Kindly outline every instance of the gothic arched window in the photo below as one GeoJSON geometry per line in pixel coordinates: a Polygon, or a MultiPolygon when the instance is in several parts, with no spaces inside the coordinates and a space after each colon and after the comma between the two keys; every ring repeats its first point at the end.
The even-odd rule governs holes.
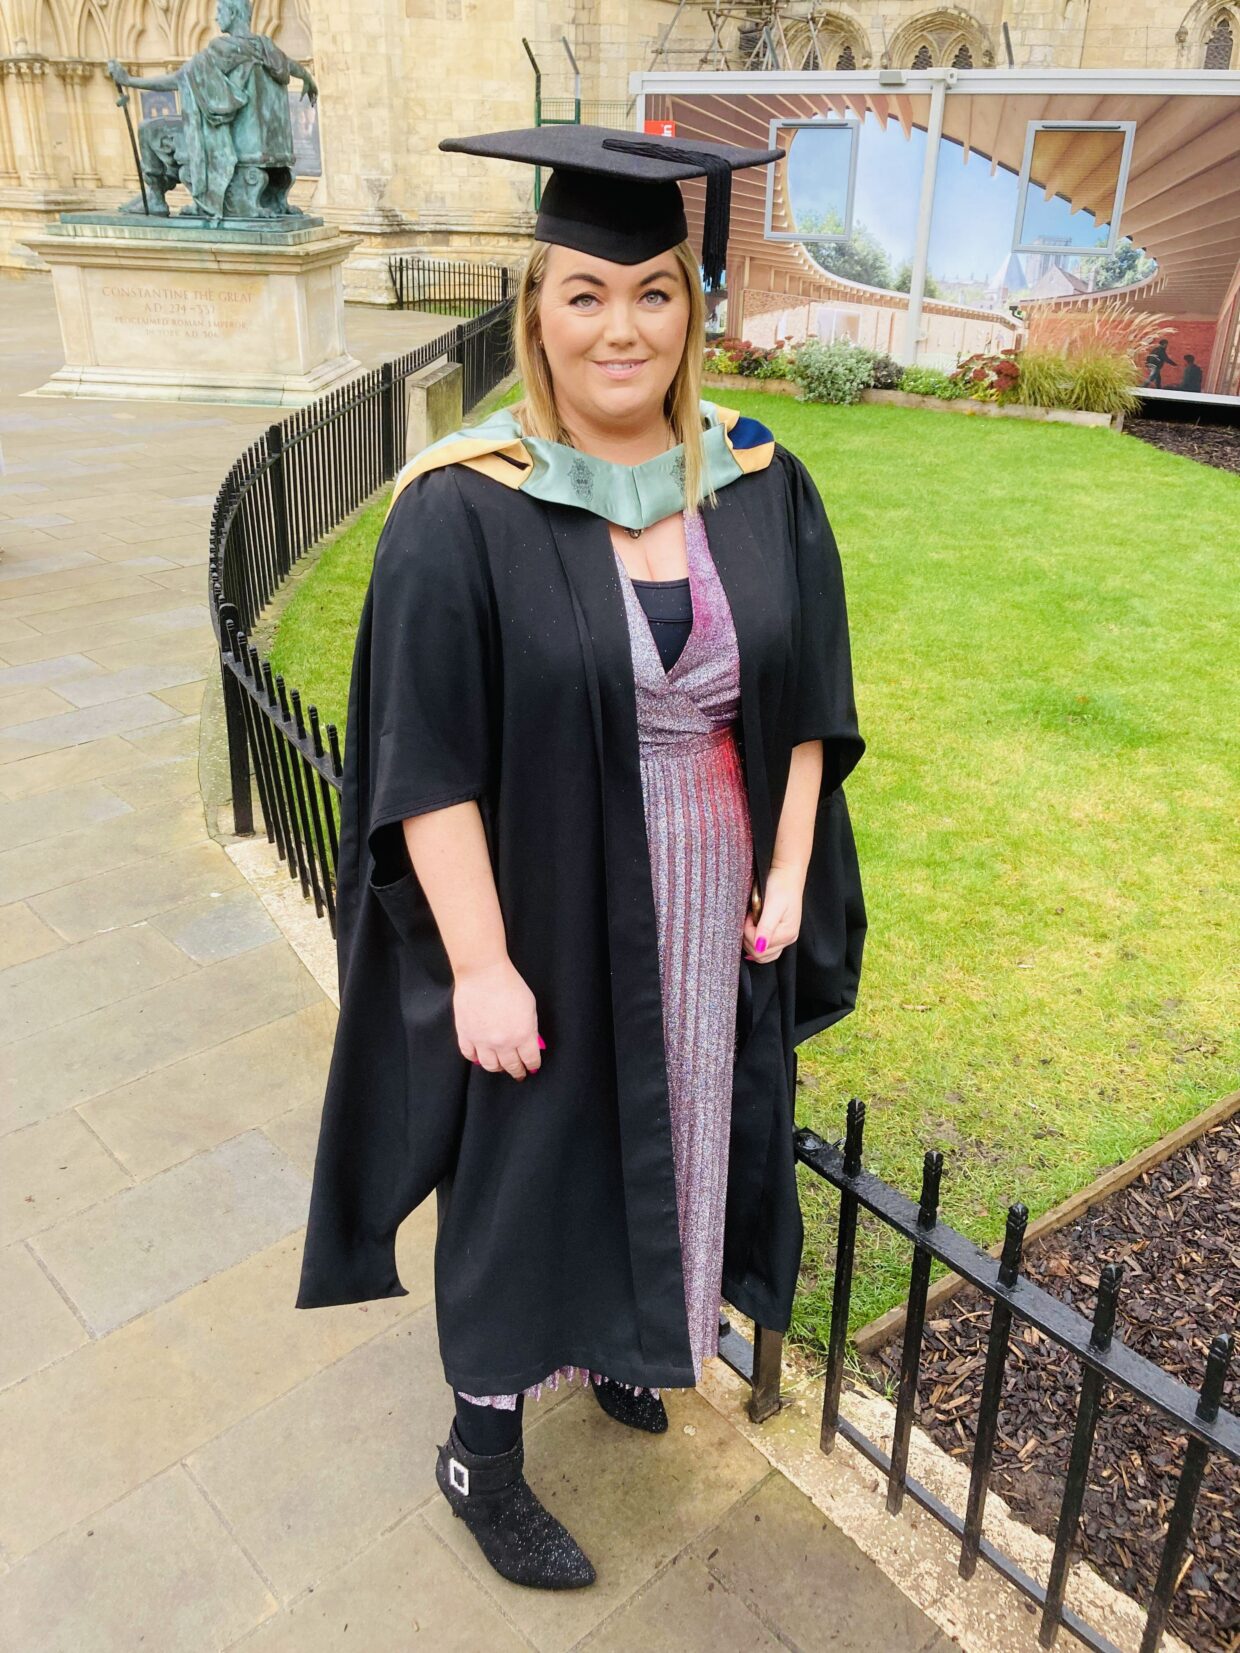
{"type": "Polygon", "coordinates": [[[973,56],[967,43],[962,42],[958,48],[952,60],[952,67],[959,69],[970,69],[974,67],[973,56]]]}
{"type": "Polygon", "coordinates": [[[1230,17],[1225,13],[1219,15],[1215,20],[1213,28],[1207,39],[1204,60],[1204,68],[1214,70],[1226,70],[1230,68],[1233,54],[1234,38],[1232,23],[1230,17]]]}
{"type": "Polygon", "coordinates": [[[928,44],[924,43],[918,47],[911,64],[912,69],[927,69],[933,66],[932,53],[928,44]]]}
{"type": "Polygon", "coordinates": [[[855,56],[851,44],[846,44],[839,55],[835,66],[837,70],[855,70],[857,66],[855,56]]]}

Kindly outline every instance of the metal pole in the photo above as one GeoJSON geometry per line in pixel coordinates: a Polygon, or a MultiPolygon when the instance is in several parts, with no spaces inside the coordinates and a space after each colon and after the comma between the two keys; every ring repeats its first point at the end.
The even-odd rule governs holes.
{"type": "MultiPolygon", "coordinates": [[[[541,71],[528,38],[522,37],[522,44],[533,70],[535,79],[534,102],[534,124],[536,128],[542,126],[541,71]]],[[[541,203],[541,168],[536,166],[534,172],[534,210],[539,210],[541,203]]]]}
{"type": "Polygon", "coordinates": [[[908,306],[901,359],[903,365],[913,365],[918,357],[938,161],[943,130],[948,77],[955,80],[955,71],[947,70],[936,73],[932,86],[920,196],[916,239],[912,263],[908,306]]]}
{"type": "Polygon", "coordinates": [[[117,104],[123,109],[139,183],[145,214],[150,217],[150,209],[137,140],[129,105],[128,90],[122,86],[120,82],[113,80],[118,92],[117,104]]]}
{"type": "Polygon", "coordinates": [[[574,124],[581,124],[581,75],[577,62],[566,37],[561,35],[561,43],[569,60],[573,74],[574,90],[574,124]]]}

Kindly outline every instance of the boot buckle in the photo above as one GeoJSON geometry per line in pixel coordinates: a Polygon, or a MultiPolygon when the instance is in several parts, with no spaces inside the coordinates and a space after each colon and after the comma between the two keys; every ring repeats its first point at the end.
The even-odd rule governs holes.
{"type": "Polygon", "coordinates": [[[469,1497],[469,1472],[467,1467],[454,1457],[450,1456],[448,1460],[448,1477],[450,1485],[465,1496],[469,1497]]]}

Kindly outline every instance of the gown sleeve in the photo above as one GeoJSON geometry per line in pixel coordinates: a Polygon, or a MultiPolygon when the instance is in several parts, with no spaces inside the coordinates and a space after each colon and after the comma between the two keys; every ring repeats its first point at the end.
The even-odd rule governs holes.
{"type": "Polygon", "coordinates": [[[496,718],[492,701],[499,672],[495,610],[485,553],[450,466],[417,478],[396,499],[382,530],[357,632],[351,681],[342,785],[337,896],[337,953],[342,984],[350,971],[358,932],[374,895],[401,931],[410,934],[415,908],[423,931],[434,924],[415,884],[400,822],[406,818],[470,799],[478,799],[486,824],[493,779],[496,718]]]}
{"type": "Polygon", "coordinates": [[[853,687],[849,635],[842,567],[837,545],[816,486],[802,462],[789,454],[786,458],[796,560],[800,623],[796,700],[793,721],[792,744],[821,739],[824,745],[823,795],[828,795],[843,783],[864,752],[864,742],[859,734],[853,687]]]}
{"type": "Polygon", "coordinates": [[[373,859],[372,881],[380,886],[409,868],[399,823],[410,817],[484,796],[489,788],[493,746],[492,683],[495,672],[494,608],[484,555],[450,467],[416,479],[396,500],[381,533],[363,621],[368,643],[367,667],[357,684],[359,721],[367,730],[369,770],[362,827],[373,859]]]}
{"type": "Polygon", "coordinates": [[[843,785],[866,749],[857,722],[842,568],[839,553],[817,488],[801,460],[784,453],[800,612],[795,693],[791,719],[792,745],[820,738],[823,743],[823,773],[813,846],[803,894],[802,922],[796,949],[796,985],[793,1042],[794,1046],[838,1021],[855,1007],[867,921],[858,858],[843,785]]]}

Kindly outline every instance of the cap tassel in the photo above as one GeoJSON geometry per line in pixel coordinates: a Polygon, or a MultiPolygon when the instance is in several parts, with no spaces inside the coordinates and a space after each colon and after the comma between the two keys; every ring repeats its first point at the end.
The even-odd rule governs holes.
{"type": "Polygon", "coordinates": [[[650,142],[639,139],[608,138],[603,140],[602,148],[699,167],[706,173],[706,191],[701,258],[704,288],[710,293],[721,285],[725,271],[730,224],[731,178],[732,169],[728,160],[712,153],[686,146],[664,142],[650,142]]]}

